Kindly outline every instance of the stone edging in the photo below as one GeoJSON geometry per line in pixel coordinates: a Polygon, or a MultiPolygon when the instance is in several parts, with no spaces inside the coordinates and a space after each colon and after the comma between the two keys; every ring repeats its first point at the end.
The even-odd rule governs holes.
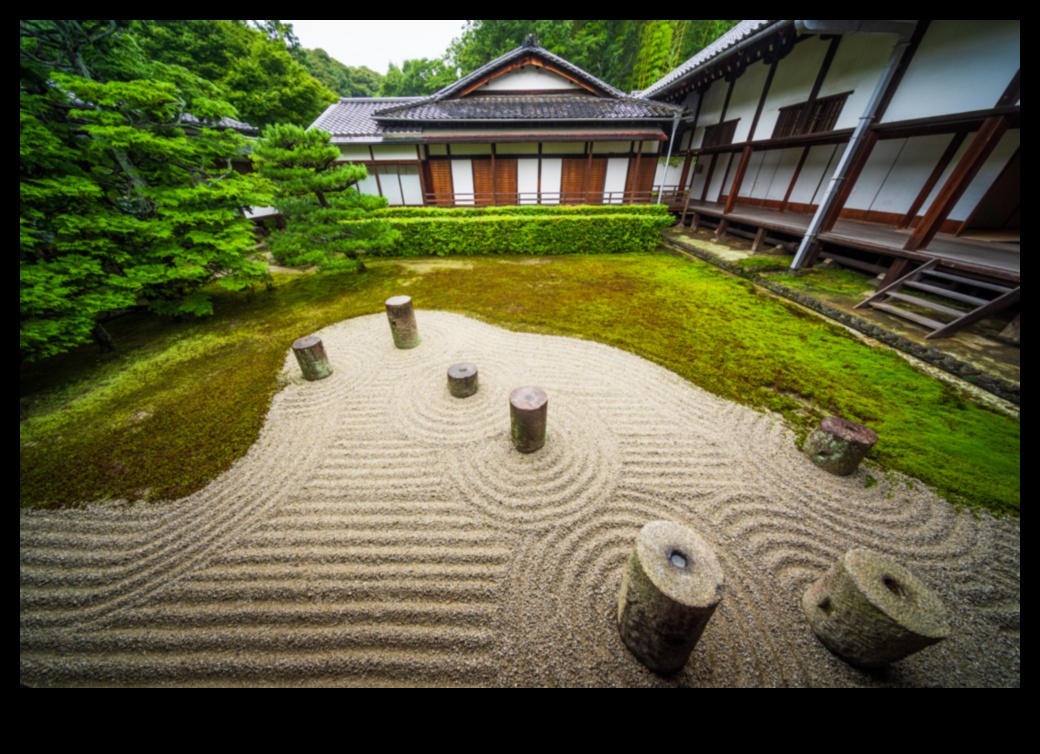
{"type": "Polygon", "coordinates": [[[1016,405],[1020,405],[1020,387],[1002,378],[986,374],[973,365],[962,361],[936,348],[922,345],[805,294],[761,277],[756,273],[724,260],[680,239],[664,238],[663,242],[724,270],[747,280],[773,293],[796,303],[947,372],[1016,405]]]}

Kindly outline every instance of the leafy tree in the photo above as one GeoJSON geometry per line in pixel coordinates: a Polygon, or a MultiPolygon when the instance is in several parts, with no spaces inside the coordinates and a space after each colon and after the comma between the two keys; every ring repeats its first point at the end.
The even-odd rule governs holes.
{"type": "Polygon", "coordinates": [[[311,74],[325,86],[342,97],[374,97],[379,95],[380,87],[383,79],[382,75],[364,66],[348,67],[332,57],[323,49],[309,49],[299,48],[291,53],[311,74]]]}
{"type": "Polygon", "coordinates": [[[291,25],[278,21],[266,21],[253,28],[242,21],[220,20],[213,21],[161,20],[133,22],[134,33],[145,54],[152,60],[181,66],[216,85],[222,97],[235,107],[238,118],[258,127],[277,122],[310,123],[337,97],[336,93],[310,74],[305,66],[293,57],[301,52],[291,25]]]}
{"type": "Polygon", "coordinates": [[[269,203],[269,187],[259,176],[238,174],[231,165],[247,149],[244,136],[212,125],[234,111],[212,86],[181,68],[148,61],[120,21],[22,21],[20,28],[20,346],[22,358],[35,359],[60,353],[93,338],[110,346],[102,321],[140,304],[168,315],[206,315],[213,309],[203,286],[215,280],[227,289],[238,290],[269,279],[265,264],[255,256],[252,224],[242,216],[242,207],[269,203]]]}
{"type": "Polygon", "coordinates": [[[338,162],[341,151],[331,143],[329,133],[319,130],[307,130],[291,124],[276,124],[266,128],[253,153],[253,160],[260,174],[272,180],[276,187],[275,206],[286,219],[287,229],[272,234],[268,241],[272,252],[281,263],[292,265],[315,265],[324,270],[366,270],[358,255],[368,250],[389,247],[399,240],[400,234],[392,229],[387,221],[372,216],[371,211],[387,206],[386,198],[361,194],[355,186],[368,175],[363,166],[338,162]],[[345,226],[342,221],[357,221],[345,226]]]}
{"type": "Polygon", "coordinates": [[[380,96],[424,96],[432,94],[457,80],[457,70],[443,58],[432,60],[420,58],[403,61],[401,69],[391,63],[380,87],[380,96]]]}

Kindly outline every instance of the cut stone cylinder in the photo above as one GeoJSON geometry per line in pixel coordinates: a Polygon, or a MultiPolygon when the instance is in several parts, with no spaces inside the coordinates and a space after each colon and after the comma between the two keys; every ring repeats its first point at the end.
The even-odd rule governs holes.
{"type": "Polygon", "coordinates": [[[627,561],[618,597],[618,626],[623,642],[645,666],[660,674],[674,673],[684,666],[722,598],[724,578],[721,567],[711,547],[696,532],[667,521],[655,521],[644,526],[627,561]]]}
{"type": "Polygon", "coordinates": [[[547,394],[539,388],[527,386],[514,389],[510,395],[511,435],[513,443],[517,450],[523,453],[528,453],[536,451],[543,447],[545,443],[547,420],[547,394]]]}
{"type": "Polygon", "coordinates": [[[452,365],[448,370],[448,388],[452,396],[459,398],[469,397],[478,391],[478,371],[476,365],[470,362],[460,362],[452,365]]]}
{"type": "Polygon", "coordinates": [[[305,379],[311,381],[321,380],[332,374],[332,368],[328,360],[322,341],[318,336],[310,335],[298,339],[292,344],[292,348],[305,379]]]}
{"type": "Polygon", "coordinates": [[[410,349],[419,345],[420,341],[411,299],[409,296],[395,296],[386,300],[385,305],[395,345],[398,349],[410,349]]]}
{"type": "Polygon", "coordinates": [[[802,607],[815,634],[826,647],[852,665],[865,669],[877,669],[947,638],[949,631],[948,614],[938,597],[922,582],[892,558],[869,550],[857,549],[848,552],[803,594],[802,607]]]}
{"type": "Polygon", "coordinates": [[[878,439],[877,433],[865,426],[840,417],[829,417],[824,419],[808,438],[806,451],[816,465],[834,475],[845,476],[853,473],[878,439]]]}

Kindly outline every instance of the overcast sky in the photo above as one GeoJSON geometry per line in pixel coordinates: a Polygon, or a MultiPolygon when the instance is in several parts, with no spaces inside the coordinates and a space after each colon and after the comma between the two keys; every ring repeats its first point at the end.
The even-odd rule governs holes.
{"type": "Polygon", "coordinates": [[[309,49],[321,48],[338,61],[350,67],[364,66],[384,75],[391,61],[400,67],[405,59],[424,58],[437,58],[444,54],[453,38],[460,36],[465,20],[283,20],[293,25],[294,31],[302,46],[309,49]]]}

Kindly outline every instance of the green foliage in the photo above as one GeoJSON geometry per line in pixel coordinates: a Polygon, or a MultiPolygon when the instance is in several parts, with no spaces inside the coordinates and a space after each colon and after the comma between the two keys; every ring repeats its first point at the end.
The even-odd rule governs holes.
{"type": "Polygon", "coordinates": [[[600,214],[594,215],[541,213],[533,214],[491,214],[480,216],[460,216],[393,217],[388,221],[400,234],[400,242],[374,250],[372,255],[401,257],[506,254],[551,255],[580,253],[593,254],[620,253],[652,250],[660,241],[660,229],[673,223],[671,216],[656,214],[600,214]]]}
{"type": "Polygon", "coordinates": [[[151,60],[180,66],[214,84],[222,97],[234,106],[238,118],[258,127],[273,123],[310,123],[337,97],[336,93],[312,75],[292,54],[298,50],[291,26],[278,21],[264,21],[261,30],[250,28],[244,21],[214,20],[133,21],[134,34],[143,51],[151,60]]]}
{"type": "Polygon", "coordinates": [[[306,130],[293,124],[268,125],[253,152],[252,158],[260,174],[276,185],[274,205],[286,219],[287,229],[271,234],[268,243],[278,262],[292,266],[316,265],[323,270],[365,270],[358,254],[379,251],[394,244],[398,236],[387,221],[373,215],[372,211],[386,206],[385,198],[360,194],[355,185],[368,175],[363,166],[339,163],[340,150],[331,144],[330,135],[322,130],[306,130]]]}
{"type": "Polygon", "coordinates": [[[457,71],[445,58],[435,59],[418,58],[404,61],[400,69],[391,62],[380,86],[380,96],[390,97],[411,96],[424,96],[432,94],[454,82],[457,78],[457,71]]]}
{"type": "Polygon", "coordinates": [[[326,87],[342,97],[372,97],[379,96],[383,76],[364,66],[350,67],[333,58],[323,49],[309,49],[297,48],[292,54],[308,71],[312,75],[326,87]]]}
{"type": "Polygon", "coordinates": [[[161,314],[203,315],[211,312],[210,296],[202,287],[213,280],[234,291],[267,280],[266,265],[255,256],[252,226],[240,209],[269,201],[267,184],[257,176],[239,175],[231,165],[246,149],[244,138],[232,131],[201,126],[198,119],[211,122],[233,111],[207,83],[178,68],[144,60],[133,38],[112,21],[23,21],[20,90],[20,347],[22,358],[38,359],[62,352],[101,334],[99,323],[115,313],[142,304],[161,314]],[[187,111],[196,117],[186,123],[187,111]]]}
{"type": "Polygon", "coordinates": [[[918,371],[889,350],[868,347],[833,324],[807,315],[708,265],[653,253],[611,256],[566,255],[520,266],[531,258],[468,258],[462,264],[373,260],[370,273],[280,276],[278,287],[251,298],[218,291],[215,317],[181,323],[148,317],[127,317],[111,325],[128,348],[102,359],[80,350],[41,365],[24,365],[21,377],[26,418],[21,425],[21,505],[69,505],[102,498],[169,499],[196,491],[225,470],[256,441],[292,340],[346,318],[382,311],[385,299],[406,290],[420,308],[452,310],[512,329],[589,338],[633,352],[726,399],[781,413],[791,426],[805,430],[834,412],[869,425],[881,436],[871,455],[871,474],[895,470],[923,480],[949,499],[995,512],[1017,514],[1019,508],[1020,422],[976,405],[969,396],[918,371]]]}

